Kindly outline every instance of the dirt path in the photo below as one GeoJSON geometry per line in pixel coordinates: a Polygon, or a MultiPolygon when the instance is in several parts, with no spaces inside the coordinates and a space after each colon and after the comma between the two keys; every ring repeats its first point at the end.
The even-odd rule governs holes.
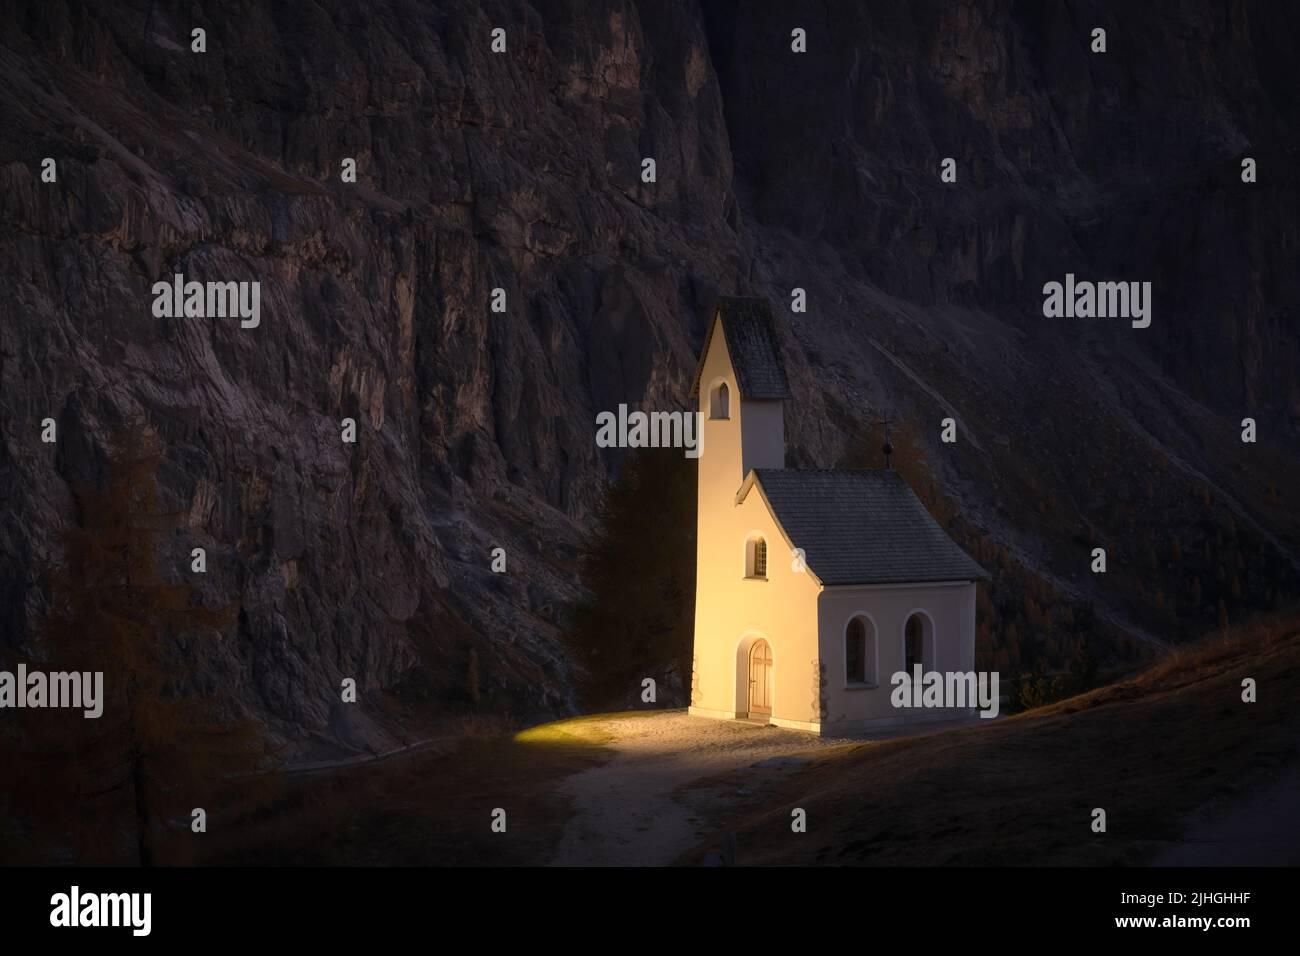
{"type": "Polygon", "coordinates": [[[573,775],[564,782],[563,790],[573,801],[575,816],[566,827],[553,863],[557,865],[664,865],[689,848],[699,839],[698,813],[685,796],[674,792],[685,783],[774,758],[789,758],[800,753],[844,743],[790,730],[689,716],[680,710],[663,713],[616,715],[590,728],[613,737],[606,745],[618,754],[605,765],[573,775]]]}
{"type": "MultiPolygon", "coordinates": [[[[755,789],[799,769],[811,752],[861,741],[820,737],[801,732],[740,722],[691,717],[681,710],[662,713],[614,715],[589,728],[613,738],[604,744],[618,754],[602,766],[576,774],[565,781],[562,790],[572,800],[575,812],[564,833],[553,862],[557,865],[665,865],[691,848],[706,833],[704,815],[719,802],[719,795],[707,790],[681,790],[695,780],[753,766],[755,789]]],[[[747,796],[746,789],[722,797],[747,796]]]]}

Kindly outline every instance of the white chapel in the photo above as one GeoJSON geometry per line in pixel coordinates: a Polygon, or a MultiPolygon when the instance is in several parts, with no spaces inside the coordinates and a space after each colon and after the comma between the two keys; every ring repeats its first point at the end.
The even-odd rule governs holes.
{"type": "Polygon", "coordinates": [[[722,719],[746,718],[823,734],[849,733],[877,726],[957,716],[951,711],[897,709],[891,703],[890,676],[899,671],[974,671],[977,580],[988,576],[938,525],[898,473],[891,470],[792,470],[785,467],[784,406],[791,396],[767,300],[726,297],[719,302],[707,332],[693,388],[703,419],[703,452],[698,462],[697,571],[691,714],[722,719]]]}

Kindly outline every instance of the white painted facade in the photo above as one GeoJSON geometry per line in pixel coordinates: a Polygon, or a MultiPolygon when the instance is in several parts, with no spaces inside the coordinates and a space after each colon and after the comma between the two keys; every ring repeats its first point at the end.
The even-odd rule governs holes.
{"type": "Polygon", "coordinates": [[[976,586],[973,581],[826,587],[801,561],[758,484],[741,499],[738,493],[752,468],[784,468],[783,400],[747,400],[740,392],[724,334],[714,328],[699,374],[699,408],[704,418],[704,451],[698,463],[697,576],[691,714],[722,719],[749,718],[822,734],[848,733],[875,727],[957,717],[952,711],[897,709],[891,705],[891,675],[904,669],[906,621],[915,614],[922,623],[922,663],[925,670],[970,671],[974,669],[976,586]],[[847,673],[846,631],[852,618],[860,616],[867,628],[866,681],[852,681],[847,673]],[[766,575],[754,576],[752,542],[760,537],[766,544],[766,575]],[[716,390],[724,384],[727,390],[727,418],[717,417],[721,403],[716,390]]]}

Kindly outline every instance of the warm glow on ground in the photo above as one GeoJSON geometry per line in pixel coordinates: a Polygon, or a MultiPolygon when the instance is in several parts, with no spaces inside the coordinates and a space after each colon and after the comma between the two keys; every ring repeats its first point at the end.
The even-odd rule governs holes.
{"type": "Polygon", "coordinates": [[[543,746],[599,746],[608,742],[612,737],[604,723],[610,718],[635,715],[629,714],[605,714],[587,715],[536,725],[519,732],[513,738],[516,743],[543,746]]]}
{"type": "Polygon", "coordinates": [[[513,738],[517,743],[547,746],[611,746],[624,756],[680,755],[685,759],[694,760],[774,746],[795,750],[821,749],[836,742],[829,738],[819,739],[814,735],[736,721],[721,721],[687,715],[683,708],[595,714],[542,724],[520,732],[513,738]]]}

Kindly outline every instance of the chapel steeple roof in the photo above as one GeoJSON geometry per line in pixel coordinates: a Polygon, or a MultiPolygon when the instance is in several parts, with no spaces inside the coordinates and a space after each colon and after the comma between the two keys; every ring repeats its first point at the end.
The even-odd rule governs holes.
{"type": "Polygon", "coordinates": [[[733,366],[741,399],[789,399],[791,395],[775,331],[775,324],[768,301],[764,298],[720,297],[704,343],[690,393],[691,398],[698,396],[703,368],[715,330],[721,328],[733,366]]]}

